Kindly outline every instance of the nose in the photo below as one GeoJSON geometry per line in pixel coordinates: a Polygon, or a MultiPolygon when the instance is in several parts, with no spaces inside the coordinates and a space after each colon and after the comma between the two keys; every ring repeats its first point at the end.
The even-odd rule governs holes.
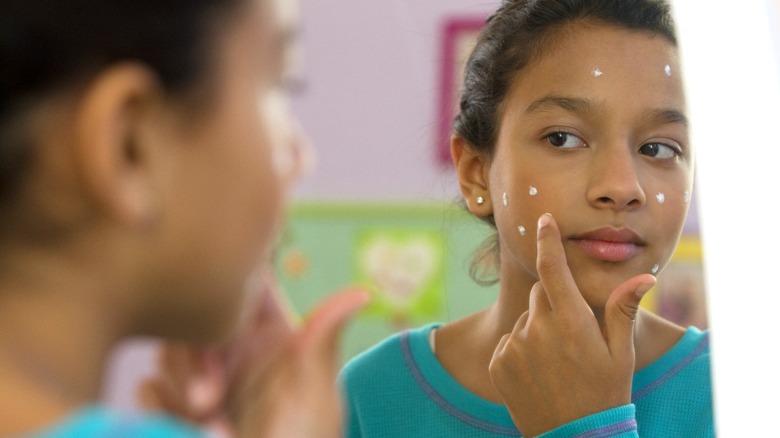
{"type": "Polygon", "coordinates": [[[640,157],[623,144],[617,147],[604,148],[595,154],[589,166],[589,184],[587,190],[587,197],[590,204],[597,208],[612,209],[617,211],[622,210],[633,210],[645,204],[646,196],[639,179],[637,167],[640,157]]]}

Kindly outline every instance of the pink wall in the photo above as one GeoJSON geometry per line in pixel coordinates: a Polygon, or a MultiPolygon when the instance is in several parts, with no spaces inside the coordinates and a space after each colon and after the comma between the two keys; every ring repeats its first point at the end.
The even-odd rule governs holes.
{"type": "Polygon", "coordinates": [[[304,38],[304,78],[308,86],[296,103],[298,114],[318,150],[318,166],[315,173],[301,183],[297,194],[300,199],[376,200],[434,200],[451,199],[457,187],[450,172],[443,172],[436,162],[435,147],[440,87],[439,77],[444,22],[451,17],[473,16],[484,17],[499,4],[498,0],[400,0],[378,1],[342,0],[302,0],[302,11],[304,38]]]}

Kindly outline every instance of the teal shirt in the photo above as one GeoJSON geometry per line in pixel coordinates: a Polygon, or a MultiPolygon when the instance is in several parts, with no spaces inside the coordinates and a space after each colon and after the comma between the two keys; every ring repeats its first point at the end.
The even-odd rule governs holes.
{"type": "Polygon", "coordinates": [[[200,430],[164,415],[127,415],[102,407],[95,406],[81,410],[62,422],[46,430],[33,434],[27,435],[28,438],[134,438],[138,437],[151,438],[206,438],[205,434],[200,430]]]}
{"type": "MultiPolygon", "coordinates": [[[[349,438],[475,437],[484,438],[521,436],[514,425],[506,408],[476,396],[461,385],[444,369],[431,350],[428,340],[429,331],[439,324],[431,324],[424,327],[396,334],[348,362],[340,375],[346,399],[347,415],[346,431],[349,438]]],[[[671,437],[714,437],[708,333],[690,326],[679,342],[659,359],[635,374],[633,381],[632,403],[582,418],[542,435],[548,437],[671,437]]]]}

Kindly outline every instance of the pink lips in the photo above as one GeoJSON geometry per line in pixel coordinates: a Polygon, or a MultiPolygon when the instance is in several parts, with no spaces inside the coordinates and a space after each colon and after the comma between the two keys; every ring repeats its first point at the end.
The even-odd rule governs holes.
{"type": "Polygon", "coordinates": [[[637,234],[628,229],[603,228],[575,236],[571,239],[585,251],[585,253],[594,258],[605,261],[616,262],[626,261],[636,255],[644,244],[637,234]]]}

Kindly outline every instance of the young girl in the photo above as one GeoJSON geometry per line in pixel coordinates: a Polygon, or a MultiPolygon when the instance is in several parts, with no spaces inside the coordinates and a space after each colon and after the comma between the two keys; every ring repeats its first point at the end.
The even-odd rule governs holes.
{"type": "Polygon", "coordinates": [[[689,142],[680,66],[670,8],[663,0],[506,0],[484,27],[466,67],[463,93],[451,143],[452,156],[467,209],[496,228],[496,235],[476,261],[475,272],[486,274],[492,261],[500,286],[497,302],[491,307],[449,324],[434,324],[397,334],[349,362],[341,374],[348,402],[349,437],[650,436],[714,436],[707,332],[678,326],[638,307],[673,252],[686,217],[693,179],[693,148],[689,142]]]}
{"type": "MultiPolygon", "coordinates": [[[[286,106],[293,57],[295,18],[294,3],[287,0],[113,0],[7,0],[0,17],[0,341],[0,436],[199,436],[200,432],[168,416],[130,417],[97,405],[106,358],[117,341],[132,335],[155,336],[196,344],[225,340],[234,333],[242,308],[255,308],[248,300],[257,289],[274,242],[288,188],[302,170],[303,142],[286,106]]],[[[299,330],[288,325],[277,346],[245,359],[226,400],[230,422],[238,436],[339,436],[341,415],[336,387],[336,339],[343,321],[366,301],[363,293],[337,294],[299,330]]],[[[282,312],[272,307],[263,317],[279,322],[282,312]]]]}

